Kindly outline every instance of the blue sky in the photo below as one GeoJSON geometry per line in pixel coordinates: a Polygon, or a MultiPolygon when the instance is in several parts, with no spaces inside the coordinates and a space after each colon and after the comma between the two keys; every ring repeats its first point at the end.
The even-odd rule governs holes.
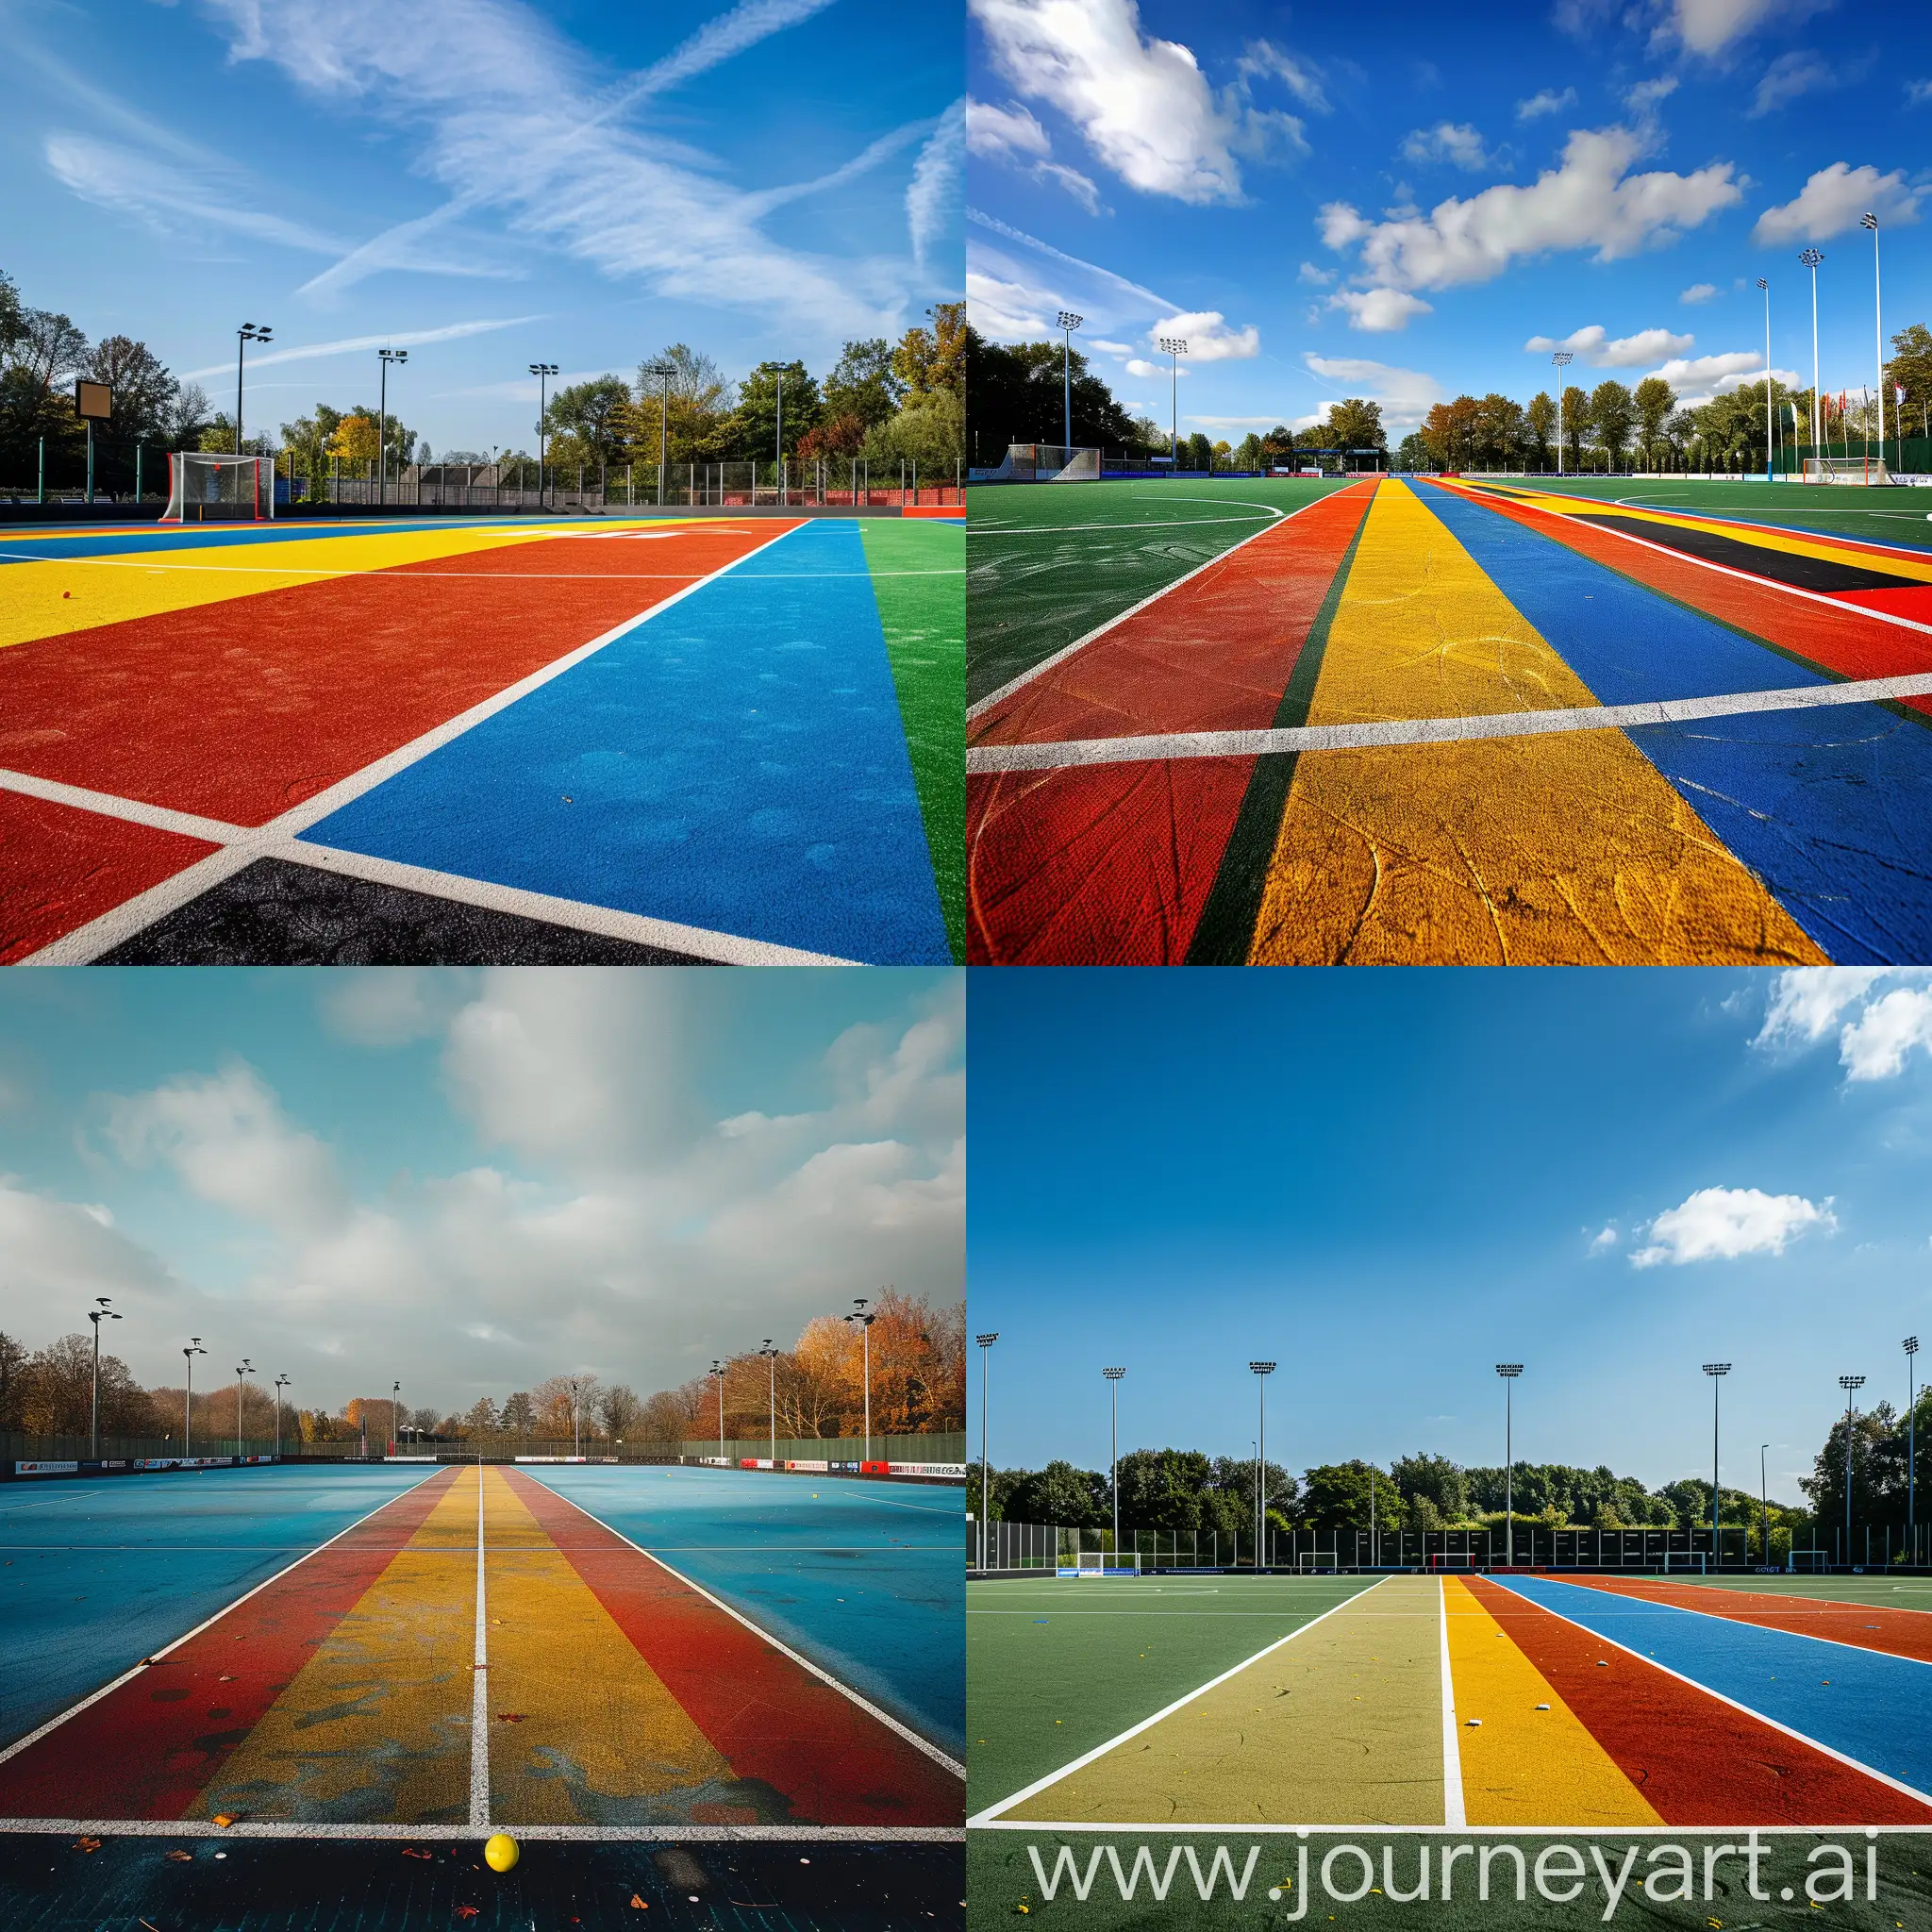
{"type": "Polygon", "coordinates": [[[887,1283],[949,1302],[960,1293],[964,1208],[963,988],[958,974],[884,969],[759,972],[136,970],[9,975],[0,983],[0,1327],[32,1347],[82,1328],[92,1295],[108,1292],[125,1316],[110,1342],[144,1381],[178,1380],[181,1343],[201,1333],[225,1374],[242,1356],[293,1376],[297,1400],[332,1407],[401,1378],[413,1405],[460,1409],[556,1374],[588,1369],[648,1394],[771,1335],[789,1346],[805,1322],[887,1283]]]}
{"type": "MultiPolygon", "coordinates": [[[[1036,1466],[1055,1455],[1101,1468],[1108,1452],[1105,1365],[1121,1365],[1121,1443],[1250,1455],[1257,1405],[1250,1358],[1278,1359],[1268,1401],[1270,1456],[1290,1465],[1427,1450],[1500,1464],[1504,1408],[1494,1363],[1520,1359],[1515,1445],[1524,1458],[1611,1467],[1654,1484],[1709,1468],[1710,1397],[1701,1363],[1726,1359],[1724,1480],[1757,1488],[1759,1442],[1770,1441],[1773,1488],[1790,1499],[1839,1407],[1838,1374],[1868,1374],[1867,1395],[1906,1399],[1905,1335],[1932,1328],[1932,973],[1513,969],[1399,971],[977,973],[971,987],[973,1168],[968,1274],[971,1327],[995,1332],[990,1425],[995,1464],[1036,1466]]],[[[968,1405],[977,1441],[978,1375],[968,1405]]]]}
{"type": "Polygon", "coordinates": [[[538,393],[528,362],[557,361],[567,381],[635,365],[675,339],[710,352],[731,376],[772,356],[828,367],[845,338],[896,333],[959,291],[960,54],[958,15],[871,0],[751,0],[669,9],[570,1],[443,0],[419,8],[353,0],[0,0],[1,261],[32,305],[66,311],[91,337],[133,334],[232,410],[235,329],[245,319],[275,326],[275,349],[251,357],[254,424],[288,422],[319,401],[375,400],[380,341],[410,347],[391,401],[437,450],[530,441],[538,393]]]}
{"type": "Polygon", "coordinates": [[[1041,339],[1062,306],[1085,316],[1077,340],[1122,399],[1168,424],[1171,382],[1155,339],[1177,334],[1192,345],[1178,384],[1180,426],[1237,440],[1249,428],[1312,421],[1339,396],[1372,395],[1397,432],[1412,426],[1437,399],[1494,389],[1524,401],[1551,380],[1550,351],[1572,347],[1571,381],[1664,375],[1686,401],[1698,401],[1765,370],[1762,275],[1772,283],[1771,365],[1788,379],[1811,380],[1810,289],[1799,252],[1818,245],[1821,376],[1827,391],[1875,380],[1873,252],[1859,215],[1882,217],[1885,333],[1931,315],[1932,11],[1898,0],[1565,0],[1522,7],[1329,7],[1136,0],[969,0],[968,287],[977,325],[999,339],[1041,339]]]}

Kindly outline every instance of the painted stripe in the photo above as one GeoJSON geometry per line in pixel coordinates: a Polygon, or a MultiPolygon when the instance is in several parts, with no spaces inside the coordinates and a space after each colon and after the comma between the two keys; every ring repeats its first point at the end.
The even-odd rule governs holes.
{"type": "Polygon", "coordinates": [[[488,1827],[490,1812],[490,1694],[488,1629],[487,1549],[485,1493],[479,1459],[476,1512],[475,1604],[470,1727],[470,1758],[469,1825],[480,1830],[488,1827]]]}
{"type": "MultiPolygon", "coordinates": [[[[0,1831],[50,1836],[111,1836],[119,1838],[239,1839],[254,1840],[474,1841],[476,1830],[471,1824],[300,1822],[263,1824],[243,1820],[225,1827],[205,1821],[142,1821],[93,1818],[0,1818],[0,1831]]],[[[773,1825],[699,1826],[655,1824],[643,1827],[521,1824],[515,1829],[519,1841],[568,1843],[681,1843],[759,1842],[959,1843],[966,1835],[961,1827],[926,1827],[773,1825]]]]}
{"type": "Polygon", "coordinates": [[[1807,709],[1932,694],[1932,672],[1853,682],[1758,691],[1704,698],[1442,719],[1390,721],[1324,726],[1241,731],[1154,734],[1096,740],[974,747],[967,752],[967,772],[974,774],[1201,758],[1252,757],[1307,751],[1429,744],[1677,723],[1765,711],[1807,709]]]}
{"type": "Polygon", "coordinates": [[[1447,1634],[1462,1730],[1463,1790],[1468,1823],[1482,1825],[1565,1824],[1579,1829],[1602,1830],[1662,1823],[1658,1813],[1587,1729],[1583,1722],[1475,1594],[1459,1579],[1444,1579],[1447,1634]]]}
{"type": "Polygon", "coordinates": [[[1928,1820],[1927,1806],[1787,1729],[1713,1693],[1640,1652],[1604,1641],[1582,1626],[1494,1579],[1471,1577],[1467,1586],[1581,1719],[1591,1733],[1670,1826],[1767,1827],[1858,1824],[1896,1827],[1928,1820]]]}
{"type": "Polygon", "coordinates": [[[0,1817],[66,1817],[78,1807],[96,1817],[167,1819],[180,1818],[307,1660],[439,1506],[456,1473],[439,1471],[284,1568],[217,1614],[0,1753],[0,1817]]]}
{"type": "Polygon", "coordinates": [[[626,637],[313,827],[320,843],[795,949],[883,964],[950,963],[951,957],[884,640],[856,524],[826,521],[796,527],[774,577],[762,552],[734,567],[758,583],[699,588],[638,635],[626,637]]]}
{"type": "MultiPolygon", "coordinates": [[[[1808,731],[1779,713],[1748,713],[1694,726],[1640,727],[1632,741],[1828,958],[1838,961],[1884,963],[1932,957],[1932,869],[1919,827],[1932,821],[1932,734],[1878,706],[1829,711],[1808,731]]],[[[1561,640],[1567,658],[1603,701],[1614,704],[1755,689],[1764,681],[1762,646],[1658,596],[1503,514],[1438,489],[1427,505],[1524,617],[1561,640]]]]}
{"type": "MultiPolygon", "coordinates": [[[[1575,731],[1444,743],[1421,759],[1405,748],[1301,754],[1286,804],[1248,957],[1253,963],[1823,963],[1824,954],[1622,732],[1575,731]]],[[[1332,625],[1307,722],[1312,725],[1586,708],[1603,694],[1547,641],[1564,632],[1464,542],[1441,511],[1507,530],[1495,518],[1447,498],[1425,508],[1407,485],[1389,484],[1376,495],[1332,625]]]]}
{"type": "Polygon", "coordinates": [[[1801,1636],[1708,1617],[1545,1578],[1509,1580],[1514,1591],[1570,1619],[1603,1641],[1616,1642],[1923,1798],[1932,1790],[1932,1676],[1914,1661],[1816,1643],[1801,1636]]]}
{"type": "Polygon", "coordinates": [[[1130,1824],[1198,1823],[1225,1815],[1231,1804],[1263,1821],[1341,1819],[1369,1824],[1433,1824],[1443,1818],[1440,1595],[1436,1579],[1393,1576],[1217,1683],[1135,1737],[1131,1750],[1117,1744],[1029,1799],[999,1807],[1005,1817],[1037,1821],[1066,1818],[1130,1824]]]}
{"type": "Polygon", "coordinates": [[[1468,1822],[1462,1777],[1455,1680],[1448,1632],[1447,1579],[1439,1579],[1439,1609],[1441,1621],[1440,1666],[1441,1680],[1443,1780],[1445,1796],[1444,1825],[1450,1828],[1463,1827],[1468,1822]]]}
{"type": "Polygon", "coordinates": [[[692,1815],[700,1823],[773,1822],[769,1805],[777,1798],[782,1819],[825,1824],[954,1825],[961,1823],[961,1790],[949,1763],[914,1745],[905,1732],[747,1624],[728,1614],[662,1564],[555,1491],[518,1471],[506,1478],[536,1525],[549,1537],[616,1628],[678,1703],[743,1789],[708,1801],[719,1816],[692,1815]]]}
{"type": "MultiPolygon", "coordinates": [[[[1250,791],[1250,766],[1193,764],[969,784],[969,957],[980,963],[1178,964],[1190,956],[1250,791]]],[[[1052,732],[1060,720],[1108,710],[1144,724],[1150,712],[1181,723],[1262,726],[1274,722],[1372,501],[1370,491],[1352,490],[1324,497],[1198,573],[1190,588],[1126,622],[1078,661],[1014,700],[1009,727],[1052,732]],[[1225,673],[1207,676],[1197,669],[1226,658],[1225,673]],[[1244,642],[1232,652],[1224,641],[1230,625],[1244,642]]]]}

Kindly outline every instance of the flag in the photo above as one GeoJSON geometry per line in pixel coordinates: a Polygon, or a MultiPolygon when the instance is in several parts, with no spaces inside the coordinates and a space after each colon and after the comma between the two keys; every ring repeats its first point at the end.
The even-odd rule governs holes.
{"type": "Polygon", "coordinates": [[[1906,393],[1903,384],[1894,384],[1896,404],[1900,407],[1904,406],[1906,399],[1906,393]]]}

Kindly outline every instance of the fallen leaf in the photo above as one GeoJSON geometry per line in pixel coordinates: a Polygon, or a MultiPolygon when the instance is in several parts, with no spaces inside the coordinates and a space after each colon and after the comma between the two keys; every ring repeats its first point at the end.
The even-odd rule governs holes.
{"type": "Polygon", "coordinates": [[[629,1902],[631,1908],[641,1909],[648,1909],[648,1904],[638,1894],[634,1892],[629,1902]]]}
{"type": "Polygon", "coordinates": [[[85,1854],[91,1854],[100,1848],[101,1840],[97,1838],[84,1836],[75,1841],[74,1848],[85,1854]]]}
{"type": "Polygon", "coordinates": [[[175,1849],[171,1851],[166,1855],[171,1861],[181,1862],[192,1862],[192,1855],[186,1850],[175,1849]]]}
{"type": "Polygon", "coordinates": [[[514,1724],[525,1721],[525,1714],[520,1713],[498,1713],[499,1721],[504,1723],[514,1724]]]}
{"type": "Polygon", "coordinates": [[[213,1817],[212,1822],[216,1826],[225,1828],[232,1824],[236,1822],[234,1814],[219,1813],[213,1817]]]}
{"type": "Polygon", "coordinates": [[[471,1906],[457,1906],[455,1909],[455,1916],[460,1919],[472,1918],[479,1916],[480,1908],[471,1906]]]}
{"type": "Polygon", "coordinates": [[[433,1861],[433,1854],[412,1848],[405,1847],[402,1852],[403,1856],[428,1861],[433,1861]]]}

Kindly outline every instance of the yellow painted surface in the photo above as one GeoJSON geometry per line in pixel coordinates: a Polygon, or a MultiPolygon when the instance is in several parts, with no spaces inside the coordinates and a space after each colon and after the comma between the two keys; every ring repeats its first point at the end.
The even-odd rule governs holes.
{"type": "Polygon", "coordinates": [[[1443,1589],[1465,1808],[1468,1824],[1604,1829],[1657,1824],[1663,1821],[1477,1599],[1458,1579],[1444,1578],[1443,1589]]]}
{"type": "Polygon", "coordinates": [[[1440,1601],[1435,1578],[1392,1577],[1383,1581],[1215,1688],[1002,1815],[1010,1819],[1136,1824],[1441,1824],[1443,1821],[1440,1601]]]}
{"type": "Polygon", "coordinates": [[[468,1814],[477,1491],[475,1472],[464,1471],[352,1610],[329,1635],[187,1814],[202,1820],[222,1812],[265,1821],[460,1823],[468,1814]]]}
{"type": "MultiPolygon", "coordinates": [[[[1824,955],[1622,731],[1601,731],[1301,755],[1280,824],[1249,957],[1254,963],[1825,963],[1824,955]]],[[[1595,706],[1591,692],[1407,485],[1388,481],[1377,491],[1332,623],[1307,724],[1474,715],[1595,706]]]]}
{"type": "Polygon", "coordinates": [[[783,1816],[782,1803],[733,1779],[729,1764],[700,1732],[498,1472],[485,1472],[491,1819],[503,1824],[774,1822],[783,1816]]]}

